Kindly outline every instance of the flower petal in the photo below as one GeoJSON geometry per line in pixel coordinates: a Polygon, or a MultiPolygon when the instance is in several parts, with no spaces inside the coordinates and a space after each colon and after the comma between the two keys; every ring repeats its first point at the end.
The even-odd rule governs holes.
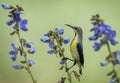
{"type": "Polygon", "coordinates": [[[5,9],[10,9],[12,7],[10,5],[6,4],[2,4],[2,8],[5,9]]]}
{"type": "Polygon", "coordinates": [[[98,37],[96,36],[91,36],[87,38],[90,40],[97,40],[98,37]]]}
{"type": "Polygon", "coordinates": [[[14,56],[12,57],[11,58],[12,61],[16,61],[16,56],[14,56]]]}
{"type": "Polygon", "coordinates": [[[108,40],[110,41],[112,45],[115,45],[119,43],[115,40],[116,39],[111,38],[108,40]]]}
{"type": "Polygon", "coordinates": [[[106,66],[108,63],[104,61],[103,61],[101,62],[100,63],[101,66],[106,66]]]}
{"type": "Polygon", "coordinates": [[[70,42],[70,38],[66,38],[65,40],[64,38],[64,44],[68,44],[70,42]]]}
{"type": "Polygon", "coordinates": [[[17,70],[21,69],[21,65],[13,65],[13,68],[17,70]]]}
{"type": "Polygon", "coordinates": [[[50,42],[50,38],[42,38],[44,37],[40,38],[40,42],[41,41],[45,43],[49,43],[50,42]]]}
{"type": "Polygon", "coordinates": [[[31,66],[35,65],[35,62],[32,60],[28,60],[28,64],[31,66]]]}
{"type": "Polygon", "coordinates": [[[55,52],[53,50],[49,50],[48,53],[49,54],[53,54],[55,52]]]}
{"type": "Polygon", "coordinates": [[[19,25],[20,29],[24,31],[28,31],[28,27],[27,29],[26,24],[28,23],[27,19],[23,19],[25,20],[21,20],[19,25]]]}
{"type": "Polygon", "coordinates": [[[94,51],[96,51],[100,50],[100,49],[102,45],[100,43],[96,42],[94,42],[94,47],[93,45],[94,51]]]}
{"type": "Polygon", "coordinates": [[[31,46],[32,42],[26,42],[25,45],[27,48],[31,48],[31,46]]]}
{"type": "Polygon", "coordinates": [[[10,26],[14,23],[16,22],[12,19],[10,20],[6,23],[9,27],[10,26]]]}
{"type": "Polygon", "coordinates": [[[30,49],[29,48],[29,53],[34,54],[35,53],[37,49],[35,47],[30,49]]]}
{"type": "Polygon", "coordinates": [[[57,32],[61,35],[65,34],[64,33],[64,29],[60,28],[57,28],[56,31],[57,32]]]}
{"type": "Polygon", "coordinates": [[[16,12],[15,13],[15,21],[19,22],[21,19],[20,14],[22,14],[22,13],[18,11],[16,12]]]}
{"type": "Polygon", "coordinates": [[[8,53],[11,55],[16,55],[16,51],[12,50],[8,53]]]}
{"type": "Polygon", "coordinates": [[[53,48],[54,44],[54,42],[50,42],[49,45],[50,48],[53,48]]]}
{"type": "Polygon", "coordinates": [[[60,64],[64,64],[64,61],[62,60],[58,63],[60,64]]]}

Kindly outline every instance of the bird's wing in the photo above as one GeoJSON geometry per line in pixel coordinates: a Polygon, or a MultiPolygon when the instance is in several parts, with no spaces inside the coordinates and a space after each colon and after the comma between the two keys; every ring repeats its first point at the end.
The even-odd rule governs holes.
{"type": "Polygon", "coordinates": [[[82,45],[80,42],[77,44],[77,47],[79,55],[81,65],[84,65],[84,58],[82,45]]]}

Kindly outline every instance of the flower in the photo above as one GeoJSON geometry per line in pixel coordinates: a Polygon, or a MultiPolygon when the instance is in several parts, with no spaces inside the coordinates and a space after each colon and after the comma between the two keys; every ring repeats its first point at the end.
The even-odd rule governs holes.
{"type": "Polygon", "coordinates": [[[28,28],[26,26],[28,22],[28,20],[26,19],[22,20],[21,20],[19,24],[20,29],[23,31],[28,31],[28,28]]]}
{"type": "Polygon", "coordinates": [[[65,38],[64,40],[64,44],[68,44],[70,42],[70,38],[65,38]]]}
{"type": "Polygon", "coordinates": [[[110,83],[115,83],[115,81],[116,80],[112,79],[111,78],[110,83]]]}
{"type": "Polygon", "coordinates": [[[115,45],[119,43],[114,39],[116,36],[116,31],[114,30],[112,30],[111,26],[106,24],[100,24],[94,27],[94,35],[93,36],[89,36],[88,39],[91,40],[97,40],[97,39],[102,37],[104,34],[104,38],[105,36],[106,38],[107,39],[112,43],[110,44],[115,45]]]}
{"type": "Polygon", "coordinates": [[[90,20],[92,21],[92,24],[96,24],[97,22],[97,20],[95,19],[90,20]]]}
{"type": "Polygon", "coordinates": [[[64,29],[60,28],[57,28],[55,32],[60,33],[58,34],[63,35],[64,33],[64,29]]]}
{"type": "Polygon", "coordinates": [[[31,66],[35,65],[35,62],[32,60],[28,60],[28,64],[31,66]]]}
{"type": "Polygon", "coordinates": [[[108,63],[104,61],[103,61],[101,62],[100,63],[101,66],[106,66],[108,63]]]}
{"type": "Polygon", "coordinates": [[[94,42],[94,47],[93,45],[94,51],[96,51],[100,50],[100,49],[102,45],[100,43],[96,42],[94,42]]]}
{"type": "Polygon", "coordinates": [[[49,43],[50,42],[50,38],[40,38],[40,42],[41,41],[45,43],[49,43]]]}
{"type": "Polygon", "coordinates": [[[49,37],[50,37],[50,32],[48,32],[43,35],[49,37]]]}
{"type": "Polygon", "coordinates": [[[64,61],[62,60],[58,63],[60,64],[64,64],[64,61]]]}
{"type": "Polygon", "coordinates": [[[16,56],[18,52],[18,47],[17,49],[14,43],[13,44],[12,42],[11,47],[14,49],[9,52],[9,53],[11,56],[12,61],[15,61],[16,60],[16,56]]]}
{"type": "Polygon", "coordinates": [[[50,42],[49,45],[50,48],[53,48],[54,44],[54,42],[50,42]]]}
{"type": "Polygon", "coordinates": [[[9,21],[7,21],[7,23],[6,23],[8,26],[11,26],[12,24],[15,24],[13,27],[14,29],[20,28],[22,31],[28,31],[28,28],[26,26],[28,22],[28,20],[27,19],[23,19],[20,17],[21,14],[23,14],[22,10],[23,11],[22,7],[20,7],[17,5],[16,8],[13,8],[12,6],[6,4],[2,4],[2,6],[4,9],[11,9],[11,11],[10,11],[8,16],[10,17],[10,20],[9,21]],[[18,24],[18,26],[15,25],[18,24]],[[19,26],[19,27],[18,26],[19,26]]]}
{"type": "Polygon", "coordinates": [[[10,5],[6,4],[2,4],[3,9],[10,9],[12,7],[10,5]]]}
{"type": "Polygon", "coordinates": [[[117,58],[120,58],[120,50],[118,51],[117,52],[117,58]]]}
{"type": "Polygon", "coordinates": [[[116,64],[120,64],[120,60],[115,60],[116,64]]]}
{"type": "Polygon", "coordinates": [[[20,65],[13,65],[13,68],[17,70],[21,69],[23,67],[20,65]]]}
{"type": "Polygon", "coordinates": [[[88,39],[91,40],[97,40],[98,39],[97,35],[93,35],[95,36],[89,36],[88,39]]]}
{"type": "Polygon", "coordinates": [[[55,52],[53,50],[49,50],[48,53],[49,54],[53,54],[55,52]]]}
{"type": "Polygon", "coordinates": [[[18,11],[14,12],[15,14],[15,21],[17,22],[21,21],[21,19],[20,14],[24,14],[22,12],[18,11]]]}
{"type": "Polygon", "coordinates": [[[14,23],[15,23],[15,20],[12,19],[10,20],[6,23],[9,27],[10,26],[14,23]]]}
{"type": "Polygon", "coordinates": [[[116,39],[111,38],[109,40],[112,45],[115,45],[119,43],[115,40],[116,39]]]}
{"type": "Polygon", "coordinates": [[[26,42],[25,45],[27,48],[31,48],[31,46],[32,42],[26,42]]]}
{"type": "Polygon", "coordinates": [[[35,53],[37,49],[34,47],[35,48],[30,48],[28,51],[28,53],[33,54],[35,53]]]}

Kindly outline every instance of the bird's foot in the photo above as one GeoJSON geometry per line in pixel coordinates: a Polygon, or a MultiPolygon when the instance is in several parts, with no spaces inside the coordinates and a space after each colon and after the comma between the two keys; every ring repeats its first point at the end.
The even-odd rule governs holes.
{"type": "Polygon", "coordinates": [[[64,72],[67,72],[71,69],[69,68],[64,68],[67,70],[64,72]]]}
{"type": "Polygon", "coordinates": [[[69,59],[71,58],[64,57],[63,60],[68,60],[73,61],[75,60],[69,59]]]}

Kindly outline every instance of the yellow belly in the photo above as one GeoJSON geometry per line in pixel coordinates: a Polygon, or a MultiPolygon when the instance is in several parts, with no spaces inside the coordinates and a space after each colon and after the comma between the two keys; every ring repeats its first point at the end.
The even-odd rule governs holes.
{"type": "Polygon", "coordinates": [[[70,49],[72,56],[73,59],[77,61],[79,61],[79,56],[77,48],[77,41],[75,39],[71,44],[70,49]]]}

